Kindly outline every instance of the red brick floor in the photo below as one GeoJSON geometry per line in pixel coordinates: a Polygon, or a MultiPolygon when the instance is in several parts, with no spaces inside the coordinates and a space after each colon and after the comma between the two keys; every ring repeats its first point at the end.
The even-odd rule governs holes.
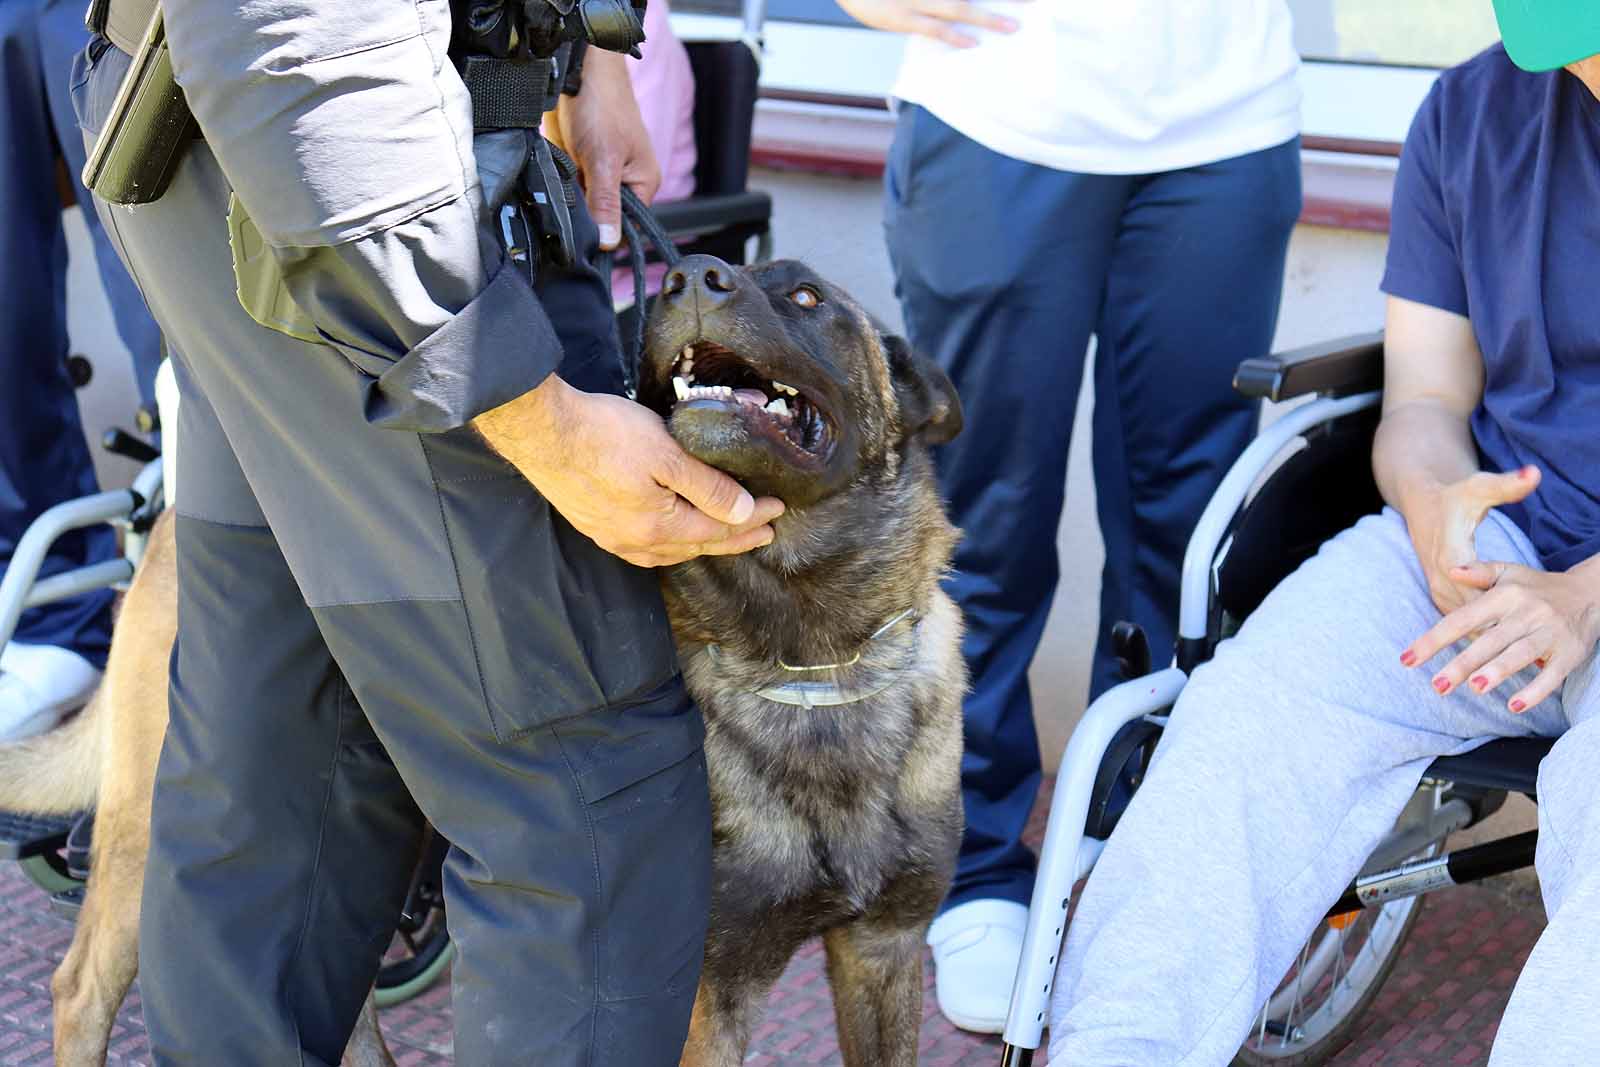
{"type": "MultiPolygon", "coordinates": [[[[1486,1063],[1496,1026],[1518,971],[1543,927],[1542,914],[1512,908],[1493,892],[1467,886],[1430,898],[1397,966],[1350,1046],[1333,1062],[1348,1067],[1427,1067],[1486,1063]]],[[[50,1065],[50,975],[71,939],[72,925],[49,912],[46,899],[12,864],[0,864],[0,1065],[50,1065]]],[[[746,1063],[751,1067],[840,1064],[819,944],[808,945],[796,956],[774,992],[746,1063]]],[[[452,1063],[448,989],[442,984],[423,997],[384,1012],[383,1027],[401,1067],[434,1067],[452,1063]]],[[[937,1015],[928,968],[920,1061],[926,1067],[999,1064],[998,1042],[957,1031],[937,1015]]],[[[110,1063],[116,1067],[148,1064],[149,1056],[136,990],[118,1017],[110,1063]]]]}

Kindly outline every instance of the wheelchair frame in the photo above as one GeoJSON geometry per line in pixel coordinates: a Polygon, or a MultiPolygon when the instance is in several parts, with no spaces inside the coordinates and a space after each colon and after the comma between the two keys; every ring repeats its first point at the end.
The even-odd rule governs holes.
{"type": "MultiPolygon", "coordinates": [[[[1187,545],[1180,578],[1180,609],[1175,665],[1128,681],[1107,691],[1088,707],[1069,738],[1055,783],[1022,950],[1002,1038],[1001,1067],[1028,1067],[1041,1042],[1074,886],[1091,871],[1105,845],[1104,793],[1129,757],[1154,741],[1190,674],[1211,652],[1211,600],[1233,539],[1235,519],[1279,457],[1301,437],[1344,418],[1375,409],[1380,404],[1382,334],[1349,338],[1241,363],[1234,385],[1245,395],[1277,401],[1313,394],[1263,430],[1232,466],[1205,509],[1187,545]],[[1150,734],[1131,749],[1108,750],[1124,726],[1143,720],[1151,725],[1150,734]]],[[[1373,858],[1381,869],[1356,879],[1327,915],[1332,918],[1532,865],[1536,831],[1405,864],[1402,859],[1481,819],[1487,812],[1459,796],[1437,804],[1423,822],[1387,842],[1373,858]]],[[[1497,773],[1492,758],[1463,765],[1472,755],[1436,760],[1423,780],[1423,788],[1453,781],[1475,788],[1532,792],[1525,760],[1543,753],[1535,741],[1532,748],[1501,748],[1518,754],[1519,766],[1497,773]],[[1458,767],[1471,773],[1458,780],[1449,773],[1458,767]]],[[[1524,742],[1491,742],[1485,749],[1524,742]]]]}
{"type": "Polygon", "coordinates": [[[142,555],[145,536],[163,505],[163,465],[159,457],[143,467],[129,488],[103,492],[57,504],[40,515],[26,530],[0,580],[0,646],[9,641],[24,610],[106,587],[125,587],[142,555]],[[40,581],[38,575],[50,546],[66,532],[107,522],[124,530],[124,552],[120,557],[80,567],[40,581]]]}

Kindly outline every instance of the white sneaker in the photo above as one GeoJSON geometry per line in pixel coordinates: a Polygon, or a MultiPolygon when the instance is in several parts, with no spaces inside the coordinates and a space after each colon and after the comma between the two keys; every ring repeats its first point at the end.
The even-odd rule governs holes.
{"type": "Polygon", "coordinates": [[[52,728],[68,713],[86,703],[100,682],[102,673],[76,652],[53,646],[21,643],[13,641],[0,650],[0,742],[18,740],[45,732],[52,728]]]}
{"type": "Polygon", "coordinates": [[[936,995],[941,1013],[956,1027],[976,1033],[1001,1033],[1004,1027],[1027,924],[1028,908],[1015,902],[997,899],[978,899],[956,906],[937,918],[928,931],[927,942],[932,949],[936,971],[936,995]]]}

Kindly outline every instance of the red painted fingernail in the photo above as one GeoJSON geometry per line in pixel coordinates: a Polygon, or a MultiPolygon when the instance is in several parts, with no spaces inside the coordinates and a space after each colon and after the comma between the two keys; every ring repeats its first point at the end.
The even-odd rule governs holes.
{"type": "Polygon", "coordinates": [[[1522,699],[1515,699],[1510,702],[1510,710],[1514,713],[1519,713],[1525,710],[1527,705],[1522,699]]]}
{"type": "Polygon", "coordinates": [[[1400,657],[1400,661],[1403,665],[1408,667],[1413,666],[1416,662],[1416,654],[1410,650],[1406,650],[1400,657]]]}
{"type": "Polygon", "coordinates": [[[1441,694],[1446,693],[1450,687],[1450,683],[1446,678],[1440,677],[1435,677],[1432,683],[1434,688],[1441,694]]]}
{"type": "Polygon", "coordinates": [[[1485,690],[1488,685],[1488,681],[1485,676],[1479,675],[1471,678],[1471,684],[1481,692],[1485,690]]]}
{"type": "Polygon", "coordinates": [[[1544,669],[1547,665],[1546,660],[1542,658],[1534,660],[1536,666],[1540,669],[1544,669]]]}

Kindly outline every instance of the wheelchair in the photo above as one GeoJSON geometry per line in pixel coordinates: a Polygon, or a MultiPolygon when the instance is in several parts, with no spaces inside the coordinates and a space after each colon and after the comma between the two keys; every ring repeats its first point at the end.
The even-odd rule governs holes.
{"type": "MultiPolygon", "coordinates": [[[[1383,506],[1369,465],[1382,383],[1383,335],[1373,333],[1246,361],[1237,370],[1234,386],[1248,397],[1276,401],[1307,398],[1265,429],[1231,468],[1200,518],[1183,558],[1178,639],[1174,666],[1153,672],[1143,634],[1131,623],[1119,623],[1112,634],[1126,681],[1093,701],[1069,738],[1056,781],[1019,965],[1002,1036],[1001,1067],[1027,1067],[1040,1044],[1075,885],[1089,874],[1143,776],[1167,718],[1188,677],[1274,588],[1330,538],[1383,506]]],[[[1307,943],[1260,1013],[1233,1063],[1247,1067],[1274,1064],[1308,1067],[1325,1062],[1350,1040],[1358,1019],[1392,971],[1417,920],[1424,894],[1532,865],[1537,830],[1447,852],[1447,837],[1488,817],[1512,791],[1534,798],[1538,764],[1554,742],[1550,739],[1497,739],[1467,754],[1436,759],[1392,829],[1307,943]]]]}

